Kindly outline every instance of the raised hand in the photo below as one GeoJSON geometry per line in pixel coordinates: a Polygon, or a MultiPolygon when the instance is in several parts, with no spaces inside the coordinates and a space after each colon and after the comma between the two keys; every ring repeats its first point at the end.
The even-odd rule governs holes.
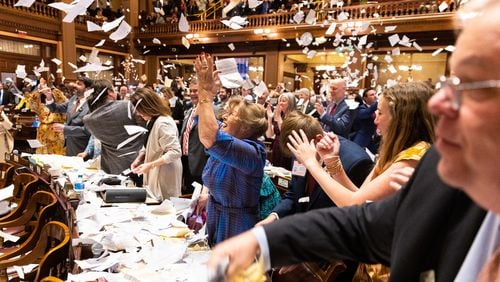
{"type": "Polygon", "coordinates": [[[317,162],[316,156],[317,152],[316,147],[313,140],[309,141],[306,135],[302,129],[300,131],[300,135],[294,130],[288,137],[290,141],[287,144],[287,146],[294,155],[299,162],[303,164],[308,168],[308,165],[312,162],[317,162]]]}
{"type": "Polygon", "coordinates": [[[316,146],[317,151],[319,155],[322,159],[324,159],[328,157],[338,156],[339,154],[340,146],[340,142],[338,137],[333,132],[329,132],[324,135],[324,137],[318,143],[316,146]]]}

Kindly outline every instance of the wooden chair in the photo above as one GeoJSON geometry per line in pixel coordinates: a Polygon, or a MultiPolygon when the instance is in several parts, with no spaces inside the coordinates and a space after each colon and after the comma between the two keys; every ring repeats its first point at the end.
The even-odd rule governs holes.
{"type": "MultiPolygon", "coordinates": [[[[35,242],[30,242],[39,237],[41,231],[41,227],[54,218],[58,214],[56,210],[60,207],[56,197],[51,193],[44,191],[37,191],[29,200],[29,202],[24,210],[19,217],[10,221],[0,222],[0,228],[6,232],[21,238],[18,241],[14,243],[9,242],[10,248],[6,249],[0,249],[0,252],[5,253],[0,256],[0,260],[24,253],[25,251],[33,248],[35,242]],[[22,245],[23,242],[28,242],[27,244],[22,245]],[[13,247],[19,245],[21,246],[18,248],[13,247]]],[[[1,242],[2,247],[8,245],[1,242]]]]}
{"type": "Polygon", "coordinates": [[[0,218],[0,222],[10,221],[14,219],[19,217],[21,213],[25,210],[30,198],[39,188],[39,181],[38,177],[32,174],[26,173],[22,173],[14,176],[14,189],[13,196],[5,201],[10,201],[10,204],[16,203],[17,207],[9,213],[1,217],[0,218]]]}
{"type": "Polygon", "coordinates": [[[0,164],[0,189],[9,186],[11,183],[12,185],[14,170],[14,166],[10,164],[2,162],[0,164]]]}
{"type": "Polygon", "coordinates": [[[31,252],[27,253],[23,256],[6,259],[0,259],[0,282],[8,281],[7,270],[8,267],[17,266],[21,266],[34,263],[38,263],[38,267],[30,273],[25,274],[25,280],[39,282],[44,278],[49,276],[62,277],[67,275],[67,269],[66,265],[69,254],[70,242],[71,242],[69,228],[63,223],[55,221],[51,221],[43,226],[40,236],[31,252]]]}

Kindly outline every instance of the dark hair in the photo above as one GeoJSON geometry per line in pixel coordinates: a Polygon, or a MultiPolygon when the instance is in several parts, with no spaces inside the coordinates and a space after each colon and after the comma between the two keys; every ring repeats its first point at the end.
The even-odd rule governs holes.
{"type": "Polygon", "coordinates": [[[77,78],[77,80],[83,82],[86,88],[88,88],[92,87],[93,83],[93,80],[89,78],[84,76],[81,76],[77,78]]]}
{"type": "Polygon", "coordinates": [[[134,92],[130,97],[130,101],[136,110],[141,113],[152,117],[165,116],[171,116],[171,111],[169,106],[164,99],[160,98],[161,97],[152,90],[148,88],[141,88],[134,92]]]}
{"type": "Polygon", "coordinates": [[[94,91],[87,99],[87,104],[88,102],[90,112],[92,112],[106,103],[108,96],[108,92],[110,91],[114,92],[114,90],[113,86],[111,82],[107,80],[95,80],[92,85],[92,87],[94,91]]]}

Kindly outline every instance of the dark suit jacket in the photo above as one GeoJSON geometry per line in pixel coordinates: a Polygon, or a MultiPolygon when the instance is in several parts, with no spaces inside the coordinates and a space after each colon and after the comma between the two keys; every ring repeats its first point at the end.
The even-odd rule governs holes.
{"type": "Polygon", "coordinates": [[[63,103],[57,104],[56,103],[48,104],[47,107],[51,112],[62,113],[66,113],[66,121],[64,129],[64,136],[67,156],[74,156],[79,153],[84,151],[88,143],[89,137],[90,139],[90,134],[84,126],[83,119],[89,112],[88,102],[84,103],[75,114],[72,114],[72,110],[74,105],[75,100],[77,96],[73,95],[69,100],[63,103]]]}
{"type": "MultiPolygon", "coordinates": [[[[196,118],[194,123],[189,134],[188,157],[189,170],[192,176],[201,176],[205,165],[207,161],[208,157],[209,156],[205,153],[205,149],[203,145],[200,141],[198,131],[198,124],[196,118]]],[[[187,124],[193,108],[190,108],[186,113],[184,121],[182,127],[180,137],[181,146],[184,146],[184,134],[186,130],[187,124]]]]}
{"type": "Polygon", "coordinates": [[[329,113],[332,106],[333,106],[333,102],[327,107],[326,112],[320,119],[324,129],[328,132],[331,131],[340,136],[347,138],[349,134],[356,114],[356,110],[350,110],[344,99],[338,103],[332,115],[329,113]]]}
{"type": "Polygon", "coordinates": [[[442,182],[435,171],[439,157],[433,147],[423,159],[407,186],[388,198],[377,202],[344,208],[328,208],[288,217],[273,224],[264,226],[270,249],[271,266],[281,266],[306,261],[330,260],[334,258],[349,259],[370,263],[381,263],[391,267],[391,281],[418,281],[422,273],[433,271],[437,281],[453,281],[467,253],[484,218],[486,212],[478,206],[462,191],[451,188],[442,182]]]}
{"type": "Polygon", "coordinates": [[[372,137],[375,133],[376,129],[376,126],[374,122],[374,114],[377,108],[378,103],[375,103],[370,106],[363,104],[358,107],[356,117],[354,121],[352,129],[351,140],[362,147],[369,147],[372,141],[372,137]]]}
{"type": "MultiPolygon", "coordinates": [[[[284,195],[280,203],[274,208],[273,212],[276,212],[280,218],[291,214],[304,212],[309,210],[335,206],[335,205],[332,201],[319,185],[317,185],[310,195],[307,195],[306,186],[306,177],[303,177],[294,175],[292,178],[289,189],[284,195]],[[301,203],[298,202],[299,198],[309,196],[309,202],[301,203]]],[[[339,136],[341,144],[339,155],[345,171],[352,182],[358,186],[361,185],[372,169],[373,163],[365,151],[356,144],[339,136]]]]}
{"type": "Polygon", "coordinates": [[[2,89],[1,91],[3,91],[3,96],[1,102],[0,100],[0,105],[16,104],[15,103],[15,96],[10,91],[6,89],[2,89]]]}

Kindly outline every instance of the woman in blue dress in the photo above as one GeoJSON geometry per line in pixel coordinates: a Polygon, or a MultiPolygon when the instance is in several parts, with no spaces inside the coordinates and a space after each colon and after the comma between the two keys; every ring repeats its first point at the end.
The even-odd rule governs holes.
{"type": "Polygon", "coordinates": [[[217,79],[217,74],[213,70],[213,61],[210,55],[202,54],[195,60],[195,67],[198,78],[199,92],[198,90],[199,100],[197,108],[199,137],[207,152],[209,157],[202,176],[204,185],[207,189],[205,195],[208,199],[207,210],[207,229],[209,245],[214,245],[230,237],[234,236],[252,228],[259,220],[259,194],[263,176],[263,170],[266,158],[266,152],[264,144],[256,139],[262,136],[267,128],[267,121],[265,115],[265,109],[259,104],[250,103],[239,97],[235,97],[228,101],[222,123],[217,122],[213,109],[213,99],[216,93],[214,80],[217,79]]]}

